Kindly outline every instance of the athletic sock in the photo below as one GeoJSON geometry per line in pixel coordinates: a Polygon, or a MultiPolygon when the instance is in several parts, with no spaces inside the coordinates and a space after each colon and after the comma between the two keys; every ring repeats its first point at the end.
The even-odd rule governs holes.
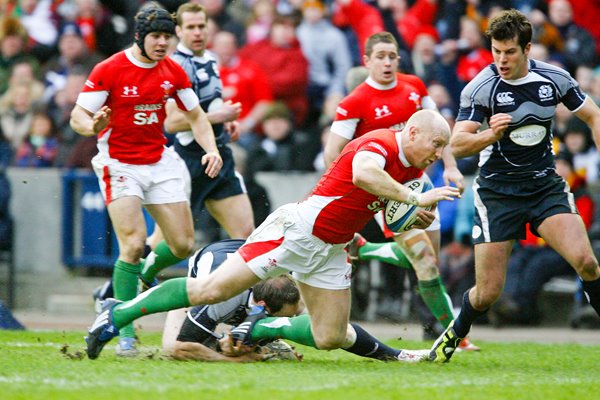
{"type": "Polygon", "coordinates": [[[396,242],[378,243],[367,242],[359,248],[358,252],[360,260],[369,260],[373,259],[388,263],[406,269],[412,269],[412,265],[396,242]]]}
{"type": "Polygon", "coordinates": [[[582,286],[587,298],[589,303],[600,317],[600,278],[597,279],[592,281],[586,281],[582,280],[582,286]]]}
{"type": "Polygon", "coordinates": [[[489,308],[483,311],[479,311],[473,308],[470,302],[469,298],[469,294],[470,290],[467,290],[463,297],[463,301],[460,313],[454,322],[453,328],[456,334],[459,338],[463,338],[467,336],[473,323],[479,316],[483,315],[487,312],[489,308]]]}
{"type": "Polygon", "coordinates": [[[346,351],[364,357],[372,358],[384,361],[388,361],[396,358],[399,354],[401,350],[394,349],[384,344],[364,330],[360,325],[353,323],[350,324],[354,329],[356,333],[356,341],[350,347],[343,349],[346,351]]]}
{"type": "Polygon", "coordinates": [[[419,292],[422,299],[436,319],[441,323],[444,328],[448,327],[453,318],[452,306],[449,297],[446,292],[440,277],[439,276],[429,281],[418,281],[419,292]]]}
{"type": "Polygon", "coordinates": [[[307,313],[296,317],[268,317],[257,322],[253,327],[251,334],[251,340],[257,342],[262,339],[271,340],[282,338],[290,340],[300,344],[317,348],[311,330],[310,318],[307,313]]]}
{"type": "Polygon", "coordinates": [[[187,307],[191,305],[188,296],[186,286],[188,278],[173,278],[145,292],[134,299],[116,306],[113,310],[112,318],[115,326],[121,330],[121,327],[132,322],[141,316],[187,307]]]}
{"type": "Polygon", "coordinates": [[[145,282],[152,283],[157,274],[162,270],[183,260],[173,254],[171,250],[164,240],[163,240],[147,256],[141,271],[141,275],[145,282]]]}
{"type": "MultiPolygon", "coordinates": [[[[140,270],[140,264],[134,265],[121,260],[117,260],[114,267],[113,274],[113,289],[115,298],[122,301],[127,301],[136,297],[137,293],[138,277],[140,270]]],[[[128,325],[120,329],[120,337],[124,337],[135,338],[135,331],[133,325],[128,325]]]]}

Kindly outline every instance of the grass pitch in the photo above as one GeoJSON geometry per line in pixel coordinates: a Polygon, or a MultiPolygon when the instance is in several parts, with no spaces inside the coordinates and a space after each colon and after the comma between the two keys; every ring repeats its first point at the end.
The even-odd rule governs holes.
{"type": "MultiPolygon", "coordinates": [[[[159,356],[160,334],[141,332],[143,355],[136,359],[117,359],[114,353],[114,341],[108,344],[99,358],[93,361],[85,358],[83,332],[0,331],[0,399],[66,399],[107,400],[119,399],[168,400],[206,399],[267,400],[308,399],[346,400],[389,399],[537,399],[600,399],[600,346],[477,342],[484,350],[479,353],[456,353],[451,363],[441,365],[426,363],[411,365],[391,362],[387,363],[361,358],[340,350],[326,352],[300,346],[296,347],[305,356],[303,362],[281,361],[244,364],[188,362],[173,361],[159,356]]],[[[413,349],[430,347],[431,342],[389,341],[389,345],[413,349]]]]}

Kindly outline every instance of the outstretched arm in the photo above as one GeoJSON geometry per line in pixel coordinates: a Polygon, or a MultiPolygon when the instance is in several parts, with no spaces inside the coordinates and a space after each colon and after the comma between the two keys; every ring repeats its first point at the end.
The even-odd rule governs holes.
{"type": "Polygon", "coordinates": [[[423,207],[435,205],[442,200],[453,200],[454,197],[460,197],[459,189],[447,186],[436,188],[421,194],[416,194],[407,187],[396,181],[372,158],[363,152],[360,152],[354,156],[353,167],[353,183],[358,187],[372,194],[383,197],[390,200],[394,200],[423,207]]]}
{"type": "Polygon", "coordinates": [[[193,342],[183,342],[177,341],[172,355],[174,359],[181,360],[214,361],[229,362],[250,362],[263,361],[269,357],[264,354],[262,354],[251,352],[238,356],[227,356],[211,349],[199,343],[193,342]]]}

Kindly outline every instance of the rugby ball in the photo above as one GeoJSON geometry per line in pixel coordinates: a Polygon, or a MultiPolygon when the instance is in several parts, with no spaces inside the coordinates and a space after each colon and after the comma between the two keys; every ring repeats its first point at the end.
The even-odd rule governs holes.
{"type": "MultiPolygon", "coordinates": [[[[432,206],[422,207],[401,202],[390,200],[386,203],[385,216],[385,221],[391,231],[399,233],[411,230],[416,220],[418,211],[422,209],[431,210],[432,206]]],[[[427,180],[421,178],[419,179],[414,179],[403,184],[408,187],[408,188],[419,193],[422,193],[431,190],[433,187],[431,183],[427,180]]]]}

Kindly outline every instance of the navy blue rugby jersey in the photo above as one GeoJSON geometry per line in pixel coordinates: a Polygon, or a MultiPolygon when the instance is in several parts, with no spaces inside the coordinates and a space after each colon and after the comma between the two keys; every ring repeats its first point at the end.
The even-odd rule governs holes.
{"type": "MultiPolygon", "coordinates": [[[[201,343],[207,344],[220,336],[214,333],[219,323],[223,323],[231,325],[237,325],[242,322],[247,316],[247,312],[250,308],[250,304],[252,289],[248,289],[237,295],[223,302],[211,305],[197,305],[188,311],[187,316],[195,325],[201,328],[197,333],[197,341],[201,343]]],[[[213,243],[198,251],[189,259],[189,277],[201,277],[209,274],[220,266],[229,256],[237,251],[245,241],[236,239],[227,239],[213,243]]]]}
{"type": "MultiPolygon", "coordinates": [[[[211,112],[217,109],[223,104],[222,93],[222,82],[220,78],[218,66],[216,59],[213,54],[206,50],[202,56],[194,56],[192,52],[180,42],[171,57],[175,61],[183,68],[191,82],[192,88],[200,100],[200,106],[206,113],[211,112]]],[[[191,131],[179,132],[176,137],[180,144],[184,146],[188,149],[194,149],[203,151],[199,145],[195,142],[191,131]]],[[[223,124],[213,124],[212,126],[216,140],[219,145],[229,142],[229,136],[225,130],[223,124]]]]}
{"type": "Polygon", "coordinates": [[[480,154],[480,178],[503,182],[519,182],[542,178],[554,173],[554,159],[552,149],[552,121],[557,104],[562,102],[570,111],[577,111],[584,103],[586,96],[580,89],[577,82],[564,70],[551,64],[529,59],[529,72],[525,77],[509,81],[501,79],[494,63],[483,69],[462,91],[457,121],[467,120],[482,123],[495,114],[502,113],[510,114],[513,118],[502,139],[484,149],[480,154]]]}

